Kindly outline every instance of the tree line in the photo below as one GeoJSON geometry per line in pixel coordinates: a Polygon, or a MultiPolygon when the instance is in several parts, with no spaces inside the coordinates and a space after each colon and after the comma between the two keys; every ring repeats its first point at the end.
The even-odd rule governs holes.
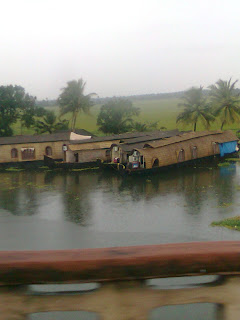
{"type": "MultiPolygon", "coordinates": [[[[13,135],[13,125],[18,122],[22,133],[23,128],[32,128],[37,134],[46,133],[52,133],[61,130],[75,130],[78,117],[80,113],[90,114],[90,109],[97,102],[96,93],[84,94],[86,83],[83,79],[68,81],[67,84],[62,90],[57,100],[60,110],[58,117],[54,111],[45,109],[48,100],[45,100],[41,103],[34,97],[25,92],[24,87],[11,85],[5,86],[0,86],[0,136],[9,136],[13,135]],[[66,114],[70,114],[70,120],[62,119],[66,114]]],[[[221,120],[221,130],[227,124],[233,123],[240,120],[240,90],[236,88],[237,81],[233,82],[231,80],[225,81],[220,79],[214,84],[209,86],[207,90],[202,87],[193,87],[181,94],[181,101],[178,106],[184,109],[177,117],[176,122],[194,126],[192,127],[195,132],[200,121],[206,129],[210,129],[211,123],[219,119],[221,120]]],[[[113,98],[106,100],[100,109],[97,120],[98,129],[106,134],[117,134],[132,131],[147,131],[158,129],[158,121],[149,123],[145,123],[134,120],[140,113],[140,109],[134,106],[131,100],[124,97],[120,98],[113,98]]],[[[55,105],[56,101],[52,100],[50,105],[55,105]]],[[[161,127],[160,131],[167,128],[161,127]]]]}
{"type": "Polygon", "coordinates": [[[177,104],[185,109],[177,116],[176,122],[178,123],[181,122],[185,124],[193,124],[193,130],[196,131],[197,129],[197,125],[201,122],[206,129],[209,129],[212,123],[220,118],[221,124],[220,130],[222,130],[226,124],[232,124],[240,121],[240,94],[239,90],[235,87],[238,80],[232,82],[232,80],[225,81],[220,79],[215,84],[208,86],[207,96],[205,91],[204,93],[203,87],[193,87],[185,92],[181,99],[182,99],[182,103],[177,104]]]}

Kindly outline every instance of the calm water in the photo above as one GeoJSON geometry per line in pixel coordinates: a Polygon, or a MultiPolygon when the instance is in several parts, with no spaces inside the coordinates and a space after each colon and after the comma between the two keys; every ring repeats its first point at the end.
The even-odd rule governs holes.
{"type": "MultiPolygon", "coordinates": [[[[40,172],[0,172],[0,250],[26,250],[83,248],[151,244],[174,242],[206,241],[213,240],[240,240],[240,232],[217,227],[211,227],[210,222],[232,216],[239,215],[240,203],[240,166],[233,164],[228,167],[212,168],[189,168],[167,172],[152,176],[122,178],[111,173],[89,172],[71,172],[67,173],[50,171],[40,172]]],[[[152,319],[158,319],[158,314],[153,313],[152,319]]],[[[164,319],[168,319],[164,312],[164,319]]],[[[209,319],[213,318],[212,313],[209,319]]]]}

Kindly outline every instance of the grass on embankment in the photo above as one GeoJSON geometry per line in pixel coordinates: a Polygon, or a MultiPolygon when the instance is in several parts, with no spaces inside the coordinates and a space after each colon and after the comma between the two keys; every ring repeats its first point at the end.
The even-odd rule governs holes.
{"type": "MultiPolygon", "coordinates": [[[[139,122],[146,123],[154,122],[158,121],[158,128],[164,127],[168,130],[171,130],[177,128],[182,131],[186,130],[193,130],[193,125],[180,124],[176,125],[176,119],[178,114],[183,111],[183,108],[178,107],[178,105],[181,100],[176,98],[171,98],[165,99],[161,99],[151,100],[142,100],[134,101],[133,105],[139,108],[141,112],[139,116],[134,118],[134,120],[139,122]]],[[[97,135],[103,135],[103,133],[99,132],[97,125],[97,118],[101,107],[101,103],[92,107],[89,115],[80,113],[77,119],[76,128],[84,129],[93,133],[97,135]]],[[[21,134],[33,134],[35,130],[23,128],[21,133],[20,123],[16,123],[13,127],[14,131],[14,135],[21,134]]],[[[215,121],[215,122],[211,124],[210,130],[215,130],[220,129],[221,126],[219,121],[215,121]]],[[[225,125],[224,130],[230,129],[235,130],[239,129],[239,124],[235,123],[234,125],[226,126],[225,125]]],[[[55,111],[58,116],[59,114],[59,107],[55,106],[53,107],[47,107],[46,109],[55,111]]],[[[197,123],[197,130],[200,131],[206,130],[201,123],[197,123]]],[[[68,114],[61,118],[69,120],[71,118],[71,114],[68,114]]]]}
{"type": "Polygon", "coordinates": [[[211,226],[220,226],[225,227],[231,229],[240,231],[240,216],[236,216],[236,217],[229,218],[219,221],[215,221],[211,223],[211,226]]]}
{"type": "Polygon", "coordinates": [[[230,158],[226,159],[226,161],[231,162],[240,162],[240,158],[230,158]]]}

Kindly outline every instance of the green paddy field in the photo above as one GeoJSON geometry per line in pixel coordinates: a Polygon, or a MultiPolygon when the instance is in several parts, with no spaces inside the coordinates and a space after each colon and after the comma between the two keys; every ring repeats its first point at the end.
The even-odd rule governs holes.
{"type": "MultiPolygon", "coordinates": [[[[181,101],[176,98],[167,98],[169,99],[145,100],[139,100],[133,102],[134,106],[139,107],[141,111],[139,116],[135,118],[136,121],[143,122],[154,122],[158,121],[158,128],[165,127],[169,130],[177,128],[180,130],[192,130],[194,126],[180,124],[176,125],[176,118],[178,114],[182,111],[182,108],[177,105],[181,101]]],[[[101,135],[102,133],[98,131],[98,128],[96,124],[97,120],[97,117],[101,107],[101,103],[92,107],[90,115],[83,114],[79,114],[77,122],[77,128],[81,128],[89,131],[97,135],[101,135]]],[[[240,123],[234,123],[236,124],[224,127],[225,131],[227,129],[238,130],[240,127],[240,123]]],[[[220,129],[220,121],[215,121],[211,126],[210,130],[220,129]]],[[[15,134],[20,134],[20,124],[15,124],[14,128],[15,134]]],[[[34,132],[31,130],[24,129],[21,134],[30,134],[34,132]]],[[[49,110],[54,110],[57,114],[59,111],[58,107],[48,107],[49,110]]],[[[204,127],[199,123],[197,127],[198,131],[204,130],[204,127]]],[[[70,119],[70,114],[63,118],[70,119]]]]}

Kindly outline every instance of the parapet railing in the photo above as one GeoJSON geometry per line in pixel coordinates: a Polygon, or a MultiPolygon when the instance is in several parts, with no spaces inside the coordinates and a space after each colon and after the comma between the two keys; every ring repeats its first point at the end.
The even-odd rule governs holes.
{"type": "Polygon", "coordinates": [[[228,242],[213,242],[183,243],[143,246],[90,249],[47,251],[0,251],[0,320],[26,320],[28,315],[35,313],[58,311],[88,311],[97,313],[103,320],[148,319],[151,311],[156,308],[171,305],[199,303],[213,303],[222,305],[221,312],[221,319],[232,320],[240,319],[240,242],[232,241],[228,242]],[[178,289],[155,289],[145,283],[145,279],[191,276],[216,275],[223,276],[223,280],[199,287],[178,289]],[[37,284],[90,283],[100,283],[100,287],[92,292],[57,293],[50,295],[39,294],[29,291],[28,285],[37,284]]]}

